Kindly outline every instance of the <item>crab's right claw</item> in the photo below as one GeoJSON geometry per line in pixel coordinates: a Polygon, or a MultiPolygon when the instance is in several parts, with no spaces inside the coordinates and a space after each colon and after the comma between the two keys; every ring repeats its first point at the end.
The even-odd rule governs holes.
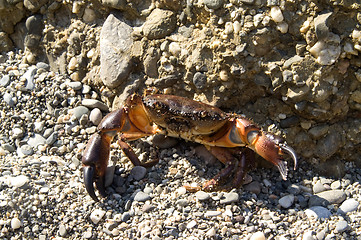
{"type": "Polygon", "coordinates": [[[88,193],[94,201],[99,201],[95,193],[94,186],[94,181],[96,184],[96,186],[100,194],[104,197],[106,196],[105,187],[104,183],[106,170],[108,163],[110,148],[110,141],[112,140],[112,136],[105,134],[99,133],[95,133],[90,139],[87,145],[82,158],[82,162],[84,166],[83,170],[85,187],[88,193]]]}

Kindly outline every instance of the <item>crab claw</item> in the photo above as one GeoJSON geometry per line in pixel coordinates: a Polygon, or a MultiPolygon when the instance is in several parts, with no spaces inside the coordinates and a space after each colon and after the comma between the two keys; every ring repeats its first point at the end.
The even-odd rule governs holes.
{"type": "Polygon", "coordinates": [[[96,186],[100,194],[104,197],[106,196],[105,189],[105,174],[108,163],[109,154],[110,150],[110,143],[112,136],[105,134],[95,133],[90,139],[87,145],[82,158],[82,162],[84,166],[83,171],[85,188],[94,201],[99,201],[95,193],[94,186],[94,181],[96,184],[96,186]]]}
{"type": "Polygon", "coordinates": [[[297,166],[297,157],[295,151],[289,146],[281,139],[272,135],[263,132],[259,132],[257,138],[253,142],[253,146],[255,151],[261,156],[268,161],[273,163],[276,167],[277,166],[282,177],[286,181],[287,177],[288,168],[287,170],[287,163],[283,159],[283,155],[286,153],[290,155],[294,162],[294,170],[297,166]]]}

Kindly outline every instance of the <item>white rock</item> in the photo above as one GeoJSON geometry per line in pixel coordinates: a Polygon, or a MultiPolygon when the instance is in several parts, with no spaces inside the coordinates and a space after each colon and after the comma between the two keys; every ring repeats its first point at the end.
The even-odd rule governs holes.
{"type": "Polygon", "coordinates": [[[254,233],[251,237],[250,240],[266,240],[266,238],[263,232],[258,232],[254,233]]]}
{"type": "Polygon", "coordinates": [[[288,32],[288,24],[285,22],[279,22],[281,23],[277,24],[277,30],[279,30],[282,34],[283,32],[283,34],[288,32]]]}
{"type": "Polygon", "coordinates": [[[279,23],[283,21],[284,19],[281,9],[277,6],[272,6],[271,8],[270,15],[273,21],[277,23],[279,23]]]}
{"type": "Polygon", "coordinates": [[[172,55],[177,56],[180,54],[181,50],[181,49],[178,43],[176,42],[171,42],[169,46],[169,50],[171,54],[172,52],[172,55]]]}
{"type": "Polygon", "coordinates": [[[279,204],[284,208],[288,208],[293,204],[294,200],[294,195],[290,194],[291,195],[287,195],[283,197],[280,199],[279,200],[279,204]]]}
{"type": "Polygon", "coordinates": [[[96,224],[102,219],[106,212],[103,210],[99,209],[95,209],[91,214],[90,217],[91,221],[95,224],[96,224]]]}
{"type": "Polygon", "coordinates": [[[16,229],[20,228],[21,226],[21,221],[17,218],[13,218],[11,221],[11,228],[15,230],[16,229]]]}
{"type": "Polygon", "coordinates": [[[24,176],[25,175],[21,175],[19,176],[18,176],[10,178],[10,185],[14,187],[21,187],[28,183],[29,181],[28,177],[24,176]]]}

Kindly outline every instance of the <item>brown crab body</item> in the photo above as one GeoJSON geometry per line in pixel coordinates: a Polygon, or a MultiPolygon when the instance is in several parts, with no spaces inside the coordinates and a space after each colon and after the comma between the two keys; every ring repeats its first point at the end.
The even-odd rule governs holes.
{"type": "MultiPolygon", "coordinates": [[[[276,165],[279,169],[283,178],[287,177],[287,169],[285,163],[282,159],[283,152],[289,153],[296,163],[296,156],[292,148],[279,139],[270,134],[264,132],[249,120],[238,115],[226,113],[216,107],[178,96],[155,94],[140,96],[135,94],[128,98],[124,107],[109,113],[98,126],[98,132],[89,141],[82,160],[84,165],[84,179],[87,190],[93,199],[97,200],[92,182],[95,181],[101,194],[105,196],[104,181],[105,169],[107,165],[109,156],[109,147],[111,139],[119,132],[120,136],[118,143],[134,165],[143,165],[126,142],[132,140],[159,133],[169,136],[182,138],[189,141],[197,142],[203,145],[226,166],[216,177],[204,185],[204,190],[212,190],[219,182],[227,177],[235,171],[236,176],[233,182],[236,188],[242,183],[244,176],[248,170],[250,165],[247,154],[241,152],[240,147],[246,147],[253,150],[267,160],[276,165]]],[[[144,164],[148,166],[152,164],[144,164]]]]}

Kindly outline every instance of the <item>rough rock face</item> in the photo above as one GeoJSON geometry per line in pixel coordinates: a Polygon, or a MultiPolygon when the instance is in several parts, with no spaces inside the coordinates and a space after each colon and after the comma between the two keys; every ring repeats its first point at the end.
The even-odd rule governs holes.
{"type": "Polygon", "coordinates": [[[275,133],[286,136],[288,143],[294,147],[303,159],[320,161],[344,159],[350,161],[359,159],[361,139],[359,119],[361,107],[361,76],[359,55],[361,50],[361,4],[350,1],[321,1],[316,4],[312,1],[241,1],[237,0],[211,1],[131,1],[93,1],[89,2],[27,1],[16,1],[2,0],[0,4],[0,51],[9,51],[13,45],[25,51],[27,64],[39,59],[49,61],[51,69],[70,75],[72,80],[85,82],[97,86],[104,102],[111,106],[121,103],[131,92],[140,91],[147,86],[157,86],[162,92],[185,96],[221,107],[230,111],[243,113],[275,133]],[[119,18],[110,17],[110,11],[115,11],[119,18]],[[117,21],[108,22],[110,18],[117,21]]]}

